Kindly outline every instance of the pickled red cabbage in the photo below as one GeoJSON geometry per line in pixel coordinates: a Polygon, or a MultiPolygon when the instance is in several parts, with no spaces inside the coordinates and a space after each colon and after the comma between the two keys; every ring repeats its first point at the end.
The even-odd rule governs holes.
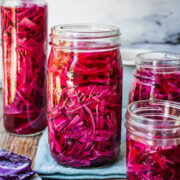
{"type": "Polygon", "coordinates": [[[69,52],[58,51],[52,47],[48,68],[48,114],[49,140],[50,148],[53,156],[60,164],[75,167],[90,167],[106,165],[116,160],[119,152],[121,122],[122,76],[122,66],[121,66],[119,50],[115,50],[100,52],[80,52],[76,54],[69,52]]]}
{"type": "Polygon", "coordinates": [[[141,69],[136,71],[134,75],[135,75],[134,79],[133,80],[130,92],[129,101],[130,103],[135,101],[151,99],[158,99],[175,101],[180,102],[180,71],[175,70],[175,71],[170,72],[166,71],[163,72],[159,70],[160,71],[149,70],[145,69],[141,69]]]}
{"type": "Polygon", "coordinates": [[[46,109],[46,60],[47,38],[47,6],[28,5],[24,4],[24,7],[5,7],[1,6],[1,22],[2,36],[3,58],[3,76],[4,78],[3,83],[4,105],[4,124],[6,129],[11,132],[17,134],[32,134],[43,130],[47,124],[46,109]]]}
{"type": "MultiPolygon", "coordinates": [[[[127,136],[127,171],[128,179],[131,180],[179,180],[180,178],[180,146],[177,139],[177,146],[167,147],[166,148],[150,146],[136,141],[127,136]]],[[[165,139],[165,141],[169,141],[167,140],[165,139]]]]}

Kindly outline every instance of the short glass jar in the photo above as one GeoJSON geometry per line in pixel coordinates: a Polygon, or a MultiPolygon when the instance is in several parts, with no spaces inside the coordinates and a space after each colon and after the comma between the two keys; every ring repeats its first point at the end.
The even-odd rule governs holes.
{"type": "Polygon", "coordinates": [[[176,102],[159,100],[145,100],[132,103],[128,106],[125,125],[127,130],[127,170],[128,180],[171,180],[179,180],[180,176],[180,103],[176,102]]]}
{"type": "Polygon", "coordinates": [[[148,52],[146,53],[142,53],[137,55],[136,64],[136,69],[134,73],[134,79],[133,79],[130,91],[129,99],[129,103],[140,100],[157,99],[167,100],[180,102],[180,56],[179,54],[175,54],[163,52],[148,52]]]}
{"type": "Polygon", "coordinates": [[[51,50],[48,65],[48,116],[49,138],[49,142],[52,155],[60,164],[77,168],[86,167],[95,167],[107,165],[113,163],[118,157],[120,146],[121,124],[122,94],[122,65],[119,47],[119,31],[116,27],[105,25],[64,25],[60,26],[56,26],[51,29],[51,50]]]}
{"type": "Polygon", "coordinates": [[[5,129],[9,132],[18,135],[27,135],[25,136],[35,135],[43,131],[47,124],[47,100],[46,102],[47,91],[46,73],[47,59],[47,4],[46,0],[4,0],[1,5],[1,29],[2,33],[3,75],[3,88],[4,120],[5,129]]]}

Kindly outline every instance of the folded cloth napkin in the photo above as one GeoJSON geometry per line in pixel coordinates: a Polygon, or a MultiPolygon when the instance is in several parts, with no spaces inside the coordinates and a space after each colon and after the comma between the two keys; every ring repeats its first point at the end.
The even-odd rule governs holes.
{"type": "Polygon", "coordinates": [[[49,147],[48,142],[48,133],[47,128],[44,132],[40,140],[35,160],[35,165],[34,169],[40,176],[44,178],[55,179],[85,179],[98,179],[119,178],[126,178],[126,141],[125,143],[126,135],[126,131],[124,125],[124,121],[125,109],[123,109],[122,121],[122,125],[121,152],[118,161],[116,161],[113,165],[100,168],[84,169],[79,169],[61,166],[52,158],[49,147]]]}

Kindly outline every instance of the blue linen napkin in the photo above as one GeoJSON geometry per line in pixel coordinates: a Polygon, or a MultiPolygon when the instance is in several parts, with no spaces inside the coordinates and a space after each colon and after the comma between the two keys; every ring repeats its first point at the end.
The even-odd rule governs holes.
{"type": "Polygon", "coordinates": [[[84,169],[79,169],[61,166],[52,158],[49,147],[48,142],[48,130],[46,129],[41,137],[36,156],[35,161],[35,166],[34,168],[37,172],[42,178],[57,179],[98,179],[119,178],[126,178],[126,131],[124,126],[124,122],[125,118],[124,118],[126,110],[124,109],[123,108],[122,123],[121,152],[118,161],[113,164],[113,165],[100,168],[84,169]]]}

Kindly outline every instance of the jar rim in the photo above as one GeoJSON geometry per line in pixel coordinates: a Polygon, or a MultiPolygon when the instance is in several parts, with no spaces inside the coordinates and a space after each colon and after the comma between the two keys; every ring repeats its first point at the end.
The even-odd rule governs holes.
{"type": "Polygon", "coordinates": [[[157,67],[155,68],[161,69],[165,68],[166,69],[174,67],[179,67],[180,65],[180,54],[174,53],[163,51],[152,51],[150,52],[145,52],[137,54],[136,59],[136,65],[139,66],[148,68],[152,68],[157,67]]]}
{"type": "MultiPolygon", "coordinates": [[[[129,129],[132,133],[137,134],[145,134],[149,136],[149,138],[152,138],[156,132],[160,132],[163,134],[153,137],[156,138],[167,138],[166,135],[167,132],[170,132],[174,130],[180,130],[180,103],[178,102],[169,101],[161,100],[143,100],[141,101],[137,101],[132,103],[128,105],[126,115],[125,114],[126,120],[125,125],[127,129],[129,129]],[[140,131],[145,132],[147,133],[143,133],[139,132],[140,131]],[[136,130],[138,129],[138,133],[136,130]]],[[[178,136],[180,137],[180,132],[178,136]]]]}
{"type": "MultiPolygon", "coordinates": [[[[170,107],[175,108],[179,110],[179,115],[177,119],[175,119],[180,121],[180,103],[178,102],[162,100],[155,99],[153,100],[146,100],[136,101],[128,105],[126,114],[127,116],[127,112],[132,118],[136,118],[141,119],[152,122],[156,121],[152,118],[146,118],[142,116],[136,114],[132,112],[134,107],[134,106],[138,106],[142,107],[141,106],[146,110],[151,110],[150,107],[145,107],[145,106],[149,105],[147,106],[152,106],[156,105],[155,109],[156,108],[158,109],[155,110],[160,110],[160,108],[158,108],[157,107],[159,105],[164,106],[166,109],[166,107],[170,107]]],[[[137,109],[135,112],[137,113],[137,109]]],[[[142,110],[141,108],[140,110],[142,110]]]]}
{"type": "Polygon", "coordinates": [[[120,36],[119,28],[116,27],[116,26],[100,24],[63,24],[61,25],[57,25],[52,27],[50,37],[56,38],[67,39],[90,39],[107,38],[120,36]]]}

